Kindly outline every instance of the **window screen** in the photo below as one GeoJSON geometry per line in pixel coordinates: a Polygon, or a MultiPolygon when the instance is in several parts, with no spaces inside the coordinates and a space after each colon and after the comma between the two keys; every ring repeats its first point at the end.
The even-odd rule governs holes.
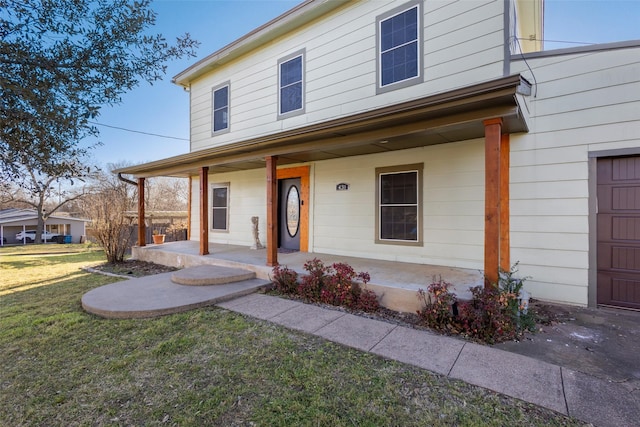
{"type": "Polygon", "coordinates": [[[228,129],[229,125],[229,86],[227,85],[213,91],[213,133],[228,129]]]}
{"type": "Polygon", "coordinates": [[[228,186],[222,186],[218,187],[214,187],[212,194],[212,230],[227,230],[228,214],[228,186]]]}
{"type": "Polygon", "coordinates": [[[303,54],[300,54],[288,60],[284,61],[279,64],[279,115],[281,115],[297,111],[302,111],[304,103],[304,86],[304,73],[303,66],[304,58],[303,54]]]}
{"type": "Polygon", "coordinates": [[[419,213],[419,185],[418,181],[419,177],[418,171],[406,171],[402,172],[379,173],[379,240],[418,241],[419,213]]]}

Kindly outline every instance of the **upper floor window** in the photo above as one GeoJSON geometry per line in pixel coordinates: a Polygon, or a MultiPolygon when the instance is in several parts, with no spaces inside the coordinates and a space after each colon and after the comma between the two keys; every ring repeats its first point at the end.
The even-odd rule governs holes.
{"type": "Polygon", "coordinates": [[[377,94],[422,82],[422,43],[421,2],[415,1],[392,10],[377,18],[377,32],[378,54],[377,71],[378,81],[377,94]]]}
{"type": "Polygon", "coordinates": [[[279,104],[278,119],[304,113],[304,77],[305,73],[304,66],[304,60],[305,52],[303,50],[294,53],[282,59],[278,63],[279,93],[279,104]]]}
{"type": "Polygon", "coordinates": [[[212,92],[213,114],[212,123],[213,121],[212,133],[221,133],[229,130],[229,106],[230,82],[226,82],[214,88],[212,92]]]}

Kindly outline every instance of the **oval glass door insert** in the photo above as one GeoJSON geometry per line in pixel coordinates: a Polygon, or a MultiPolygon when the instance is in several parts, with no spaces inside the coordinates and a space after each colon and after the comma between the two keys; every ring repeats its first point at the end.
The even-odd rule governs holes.
{"type": "Polygon", "coordinates": [[[293,237],[298,233],[300,217],[300,203],[299,192],[296,186],[294,185],[289,188],[287,196],[286,211],[286,216],[287,230],[290,236],[293,237]]]}

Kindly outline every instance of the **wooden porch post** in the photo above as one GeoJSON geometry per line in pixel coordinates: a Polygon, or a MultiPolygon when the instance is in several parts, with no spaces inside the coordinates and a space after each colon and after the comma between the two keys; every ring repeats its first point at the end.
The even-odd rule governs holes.
{"type": "Polygon", "coordinates": [[[205,255],[209,254],[208,235],[208,167],[201,167],[199,175],[200,185],[200,255],[205,255]]]}
{"type": "Polygon", "coordinates": [[[510,256],[510,194],[509,190],[510,176],[510,141],[509,134],[502,134],[501,138],[500,159],[500,267],[502,270],[509,271],[511,267],[510,256]]]}
{"type": "Polygon", "coordinates": [[[278,235],[278,206],[277,183],[277,156],[268,156],[266,159],[267,196],[267,236],[266,240],[267,260],[267,266],[276,266],[278,263],[277,257],[278,235]]]}
{"type": "Polygon", "coordinates": [[[497,285],[499,268],[501,243],[500,238],[500,228],[501,202],[500,198],[501,182],[501,142],[502,118],[495,118],[484,121],[485,131],[485,203],[484,258],[485,287],[497,285]]]}
{"type": "Polygon", "coordinates": [[[138,178],[138,246],[142,247],[146,246],[146,234],[145,211],[145,178],[141,177],[143,178],[138,178]]]}

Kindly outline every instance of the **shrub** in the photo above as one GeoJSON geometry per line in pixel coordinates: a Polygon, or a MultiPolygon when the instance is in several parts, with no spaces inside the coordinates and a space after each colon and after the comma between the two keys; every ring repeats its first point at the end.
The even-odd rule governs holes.
{"type": "MultiPolygon", "coordinates": [[[[369,273],[356,273],[352,267],[344,263],[334,263],[327,271],[328,275],[321,291],[321,301],[328,304],[347,307],[353,309],[359,308],[361,298],[363,294],[359,281],[366,285],[370,279],[369,273]]],[[[361,304],[364,306],[372,305],[371,300],[366,304],[361,304]]]]}
{"type": "Polygon", "coordinates": [[[302,276],[298,284],[297,279],[297,274],[290,269],[277,267],[273,271],[273,279],[276,284],[276,289],[286,294],[297,294],[308,302],[317,302],[370,312],[378,311],[379,307],[377,296],[371,291],[362,288],[371,280],[369,274],[365,272],[356,273],[352,267],[345,263],[335,263],[328,267],[319,260],[315,258],[306,262],[303,268],[309,273],[302,276]]]}
{"type": "Polygon", "coordinates": [[[420,289],[418,293],[424,304],[424,308],[417,313],[423,320],[425,324],[431,328],[447,333],[454,333],[458,330],[456,322],[455,309],[456,311],[457,298],[455,294],[449,291],[451,284],[445,281],[440,277],[436,282],[435,278],[428,287],[427,291],[420,289]]]}
{"type": "Polygon", "coordinates": [[[372,291],[367,289],[363,289],[359,297],[355,308],[362,311],[367,312],[375,312],[379,310],[380,306],[377,295],[372,291]]]}
{"type": "Polygon", "coordinates": [[[485,288],[478,286],[471,289],[473,297],[471,301],[460,304],[458,321],[464,334],[468,336],[490,344],[513,339],[517,337],[517,324],[510,307],[512,303],[516,298],[515,293],[503,292],[499,289],[494,287],[485,288]]]}
{"type": "Polygon", "coordinates": [[[524,282],[530,277],[516,277],[518,262],[516,262],[509,271],[500,269],[499,274],[499,287],[503,293],[509,293],[514,296],[509,301],[508,308],[513,318],[515,319],[518,332],[522,332],[526,331],[535,332],[535,313],[529,312],[528,306],[519,305],[518,299],[523,291],[524,282]]]}
{"type": "Polygon", "coordinates": [[[278,265],[273,268],[272,272],[273,276],[271,278],[275,285],[277,291],[287,295],[296,293],[298,288],[298,273],[295,271],[285,266],[278,265]]]}
{"type": "Polygon", "coordinates": [[[460,333],[470,337],[490,344],[518,338],[526,331],[535,331],[535,325],[533,313],[529,312],[518,304],[518,298],[526,278],[516,278],[517,263],[508,271],[500,271],[498,286],[491,286],[486,288],[479,286],[471,288],[472,300],[467,302],[457,303],[456,295],[449,291],[450,284],[441,279],[430,284],[427,292],[420,290],[418,295],[424,302],[424,308],[418,312],[426,325],[434,329],[447,333],[460,333]]]}
{"type": "Polygon", "coordinates": [[[309,274],[302,276],[301,282],[298,288],[298,294],[307,301],[317,302],[321,300],[321,293],[326,277],[327,269],[322,262],[316,258],[306,262],[303,267],[309,274]]]}

